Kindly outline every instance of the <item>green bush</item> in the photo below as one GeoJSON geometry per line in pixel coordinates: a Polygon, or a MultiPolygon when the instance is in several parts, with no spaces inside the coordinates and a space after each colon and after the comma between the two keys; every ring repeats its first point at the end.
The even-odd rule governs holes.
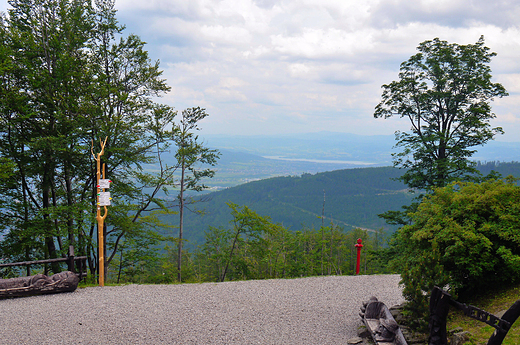
{"type": "Polygon", "coordinates": [[[408,312],[418,320],[416,326],[423,326],[427,324],[429,294],[435,285],[447,290],[455,297],[463,300],[476,292],[502,285],[520,281],[520,189],[511,177],[506,180],[491,181],[480,183],[453,183],[443,188],[436,189],[433,194],[425,197],[415,213],[411,214],[412,224],[402,227],[392,242],[398,254],[391,264],[401,273],[404,287],[403,293],[408,302],[408,312]]]}

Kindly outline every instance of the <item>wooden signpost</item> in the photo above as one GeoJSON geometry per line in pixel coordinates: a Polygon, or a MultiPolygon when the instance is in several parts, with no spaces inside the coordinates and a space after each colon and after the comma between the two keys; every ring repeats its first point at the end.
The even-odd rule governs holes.
{"type": "Polygon", "coordinates": [[[105,166],[104,162],[101,170],[101,157],[104,153],[107,138],[103,141],[100,140],[101,150],[96,156],[94,153],[92,143],[92,155],[96,161],[97,169],[97,182],[96,180],[97,195],[96,202],[97,214],[96,218],[98,223],[98,237],[99,265],[98,263],[99,271],[99,286],[104,286],[105,269],[104,256],[104,221],[107,216],[107,206],[110,206],[110,199],[111,201],[110,193],[104,190],[110,187],[110,180],[106,179],[105,170],[105,166]],[[104,214],[101,216],[101,206],[104,206],[104,214]]]}

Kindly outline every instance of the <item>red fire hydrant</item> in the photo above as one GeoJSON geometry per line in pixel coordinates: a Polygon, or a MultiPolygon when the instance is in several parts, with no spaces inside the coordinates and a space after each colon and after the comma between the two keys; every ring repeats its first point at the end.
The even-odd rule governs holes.
{"type": "Polygon", "coordinates": [[[361,243],[362,243],[362,239],[358,238],[360,239],[357,239],[357,244],[355,244],[355,246],[357,249],[357,256],[356,271],[356,275],[358,275],[360,270],[360,264],[361,250],[363,246],[361,243]]]}

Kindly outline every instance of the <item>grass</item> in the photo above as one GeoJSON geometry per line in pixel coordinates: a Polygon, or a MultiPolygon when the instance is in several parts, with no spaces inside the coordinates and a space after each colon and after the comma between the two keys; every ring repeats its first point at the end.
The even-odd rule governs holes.
{"type": "MultiPolygon", "coordinates": [[[[495,291],[479,295],[466,303],[474,306],[496,315],[506,310],[518,300],[520,299],[520,283],[511,287],[501,288],[495,291]]],[[[457,327],[461,327],[464,331],[468,331],[471,335],[468,345],[486,345],[494,330],[494,328],[480,321],[467,317],[460,311],[450,308],[450,312],[448,316],[447,325],[448,331],[457,327]]],[[[520,317],[514,324],[507,334],[502,344],[505,345],[516,345],[520,344],[520,317]]]]}

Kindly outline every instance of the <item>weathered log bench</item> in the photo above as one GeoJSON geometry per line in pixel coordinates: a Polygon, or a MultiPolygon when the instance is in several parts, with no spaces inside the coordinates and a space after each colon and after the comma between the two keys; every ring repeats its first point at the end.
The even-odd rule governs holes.
{"type": "Polygon", "coordinates": [[[0,299],[15,297],[22,297],[27,296],[75,291],[79,282],[79,278],[77,274],[69,271],[61,272],[49,277],[42,274],[38,274],[33,276],[4,279],[0,279],[0,299]]]}

